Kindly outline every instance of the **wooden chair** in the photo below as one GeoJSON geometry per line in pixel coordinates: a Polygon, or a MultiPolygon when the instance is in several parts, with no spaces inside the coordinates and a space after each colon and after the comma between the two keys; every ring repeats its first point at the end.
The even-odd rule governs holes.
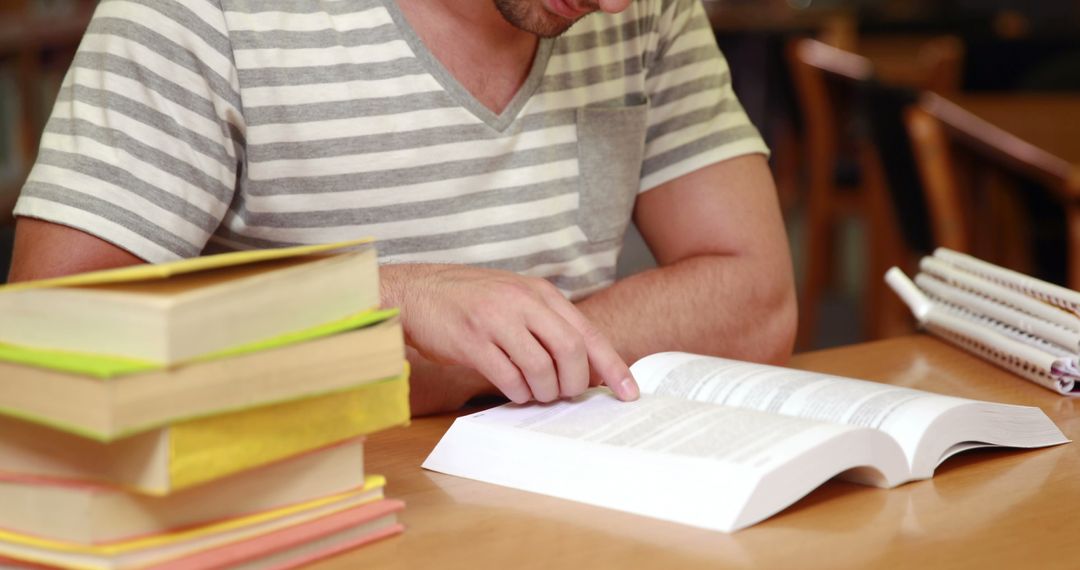
{"type": "Polygon", "coordinates": [[[848,116],[841,116],[842,112],[850,108],[839,101],[841,95],[851,103],[851,89],[845,89],[846,82],[832,81],[838,77],[853,81],[868,80],[872,75],[872,65],[864,58],[814,40],[798,40],[789,46],[789,63],[802,117],[804,162],[806,168],[804,272],[800,302],[800,323],[796,345],[802,350],[810,347],[818,327],[820,306],[832,277],[836,272],[835,232],[839,222],[852,217],[862,217],[865,209],[864,194],[852,178],[851,162],[841,166],[842,147],[848,116]]]}
{"type": "MultiPolygon", "coordinates": [[[[805,270],[800,302],[799,349],[810,348],[819,325],[820,306],[836,270],[834,235],[841,221],[854,218],[861,221],[867,232],[867,262],[862,280],[866,287],[863,306],[863,329],[865,337],[880,338],[905,330],[907,321],[898,316],[902,310],[882,282],[881,275],[893,264],[907,265],[908,259],[905,236],[898,224],[888,178],[878,147],[881,141],[874,140],[865,100],[869,87],[879,85],[875,61],[863,56],[816,40],[805,39],[794,42],[789,49],[789,61],[803,118],[805,161],[807,177],[805,251],[805,270]]],[[[905,76],[905,81],[915,81],[919,85],[935,84],[958,88],[963,48],[952,38],[926,39],[918,50],[919,57],[913,58],[915,71],[905,76]]],[[[901,66],[885,57],[894,78],[901,66]]],[[[898,54],[898,44],[889,44],[888,54],[898,54]]],[[[893,121],[899,126],[901,119],[897,108],[893,121]]],[[[869,51],[882,54],[882,43],[869,51]]]]}
{"type": "Polygon", "coordinates": [[[934,93],[925,93],[916,106],[907,109],[906,119],[925,192],[934,240],[939,245],[978,256],[1022,272],[1036,274],[1042,278],[1080,288],[1080,259],[1074,243],[1070,252],[1065,252],[1066,234],[1080,226],[1072,220],[1079,211],[1080,181],[1076,177],[1076,166],[990,123],[949,99],[934,93]],[[1045,259],[1046,239],[1056,251],[1040,268],[1039,257],[1045,259]]]}

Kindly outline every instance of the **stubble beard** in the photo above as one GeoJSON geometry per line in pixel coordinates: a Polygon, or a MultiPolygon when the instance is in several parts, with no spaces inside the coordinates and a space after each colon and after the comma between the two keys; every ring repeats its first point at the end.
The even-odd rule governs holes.
{"type": "Polygon", "coordinates": [[[494,4],[503,17],[512,25],[522,30],[536,35],[543,38],[554,38],[566,32],[579,20],[570,20],[548,12],[540,6],[533,0],[494,0],[494,4]]]}

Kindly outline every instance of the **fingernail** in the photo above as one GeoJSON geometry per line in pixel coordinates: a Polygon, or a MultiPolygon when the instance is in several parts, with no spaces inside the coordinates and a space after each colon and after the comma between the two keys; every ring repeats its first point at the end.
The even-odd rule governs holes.
{"type": "Polygon", "coordinates": [[[623,401],[630,401],[638,399],[639,395],[638,386],[632,377],[626,377],[618,383],[618,393],[623,401]]]}

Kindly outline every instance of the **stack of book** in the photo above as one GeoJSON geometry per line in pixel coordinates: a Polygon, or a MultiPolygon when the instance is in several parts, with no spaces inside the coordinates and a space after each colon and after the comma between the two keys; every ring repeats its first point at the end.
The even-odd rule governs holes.
{"type": "Polygon", "coordinates": [[[933,334],[1046,388],[1065,395],[1080,396],[1080,293],[987,262],[946,248],[940,248],[920,261],[920,272],[912,283],[898,268],[890,269],[885,279],[911,309],[922,327],[933,334]]]}
{"type": "Polygon", "coordinates": [[[380,310],[376,255],[370,243],[362,242],[224,254],[167,264],[120,269],[0,288],[0,564],[74,568],[288,568],[401,532],[397,517],[403,503],[383,498],[384,478],[364,471],[363,436],[409,419],[407,371],[401,327],[394,310],[380,310]]]}

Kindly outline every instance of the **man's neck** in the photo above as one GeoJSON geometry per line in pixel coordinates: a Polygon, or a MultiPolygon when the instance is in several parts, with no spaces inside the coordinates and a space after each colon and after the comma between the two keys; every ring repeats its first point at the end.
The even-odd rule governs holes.
{"type": "Polygon", "coordinates": [[[481,103],[495,113],[501,113],[524,83],[529,74],[539,41],[537,36],[519,29],[511,24],[499,13],[492,0],[396,0],[399,6],[410,24],[429,50],[457,80],[466,89],[481,103]]]}

